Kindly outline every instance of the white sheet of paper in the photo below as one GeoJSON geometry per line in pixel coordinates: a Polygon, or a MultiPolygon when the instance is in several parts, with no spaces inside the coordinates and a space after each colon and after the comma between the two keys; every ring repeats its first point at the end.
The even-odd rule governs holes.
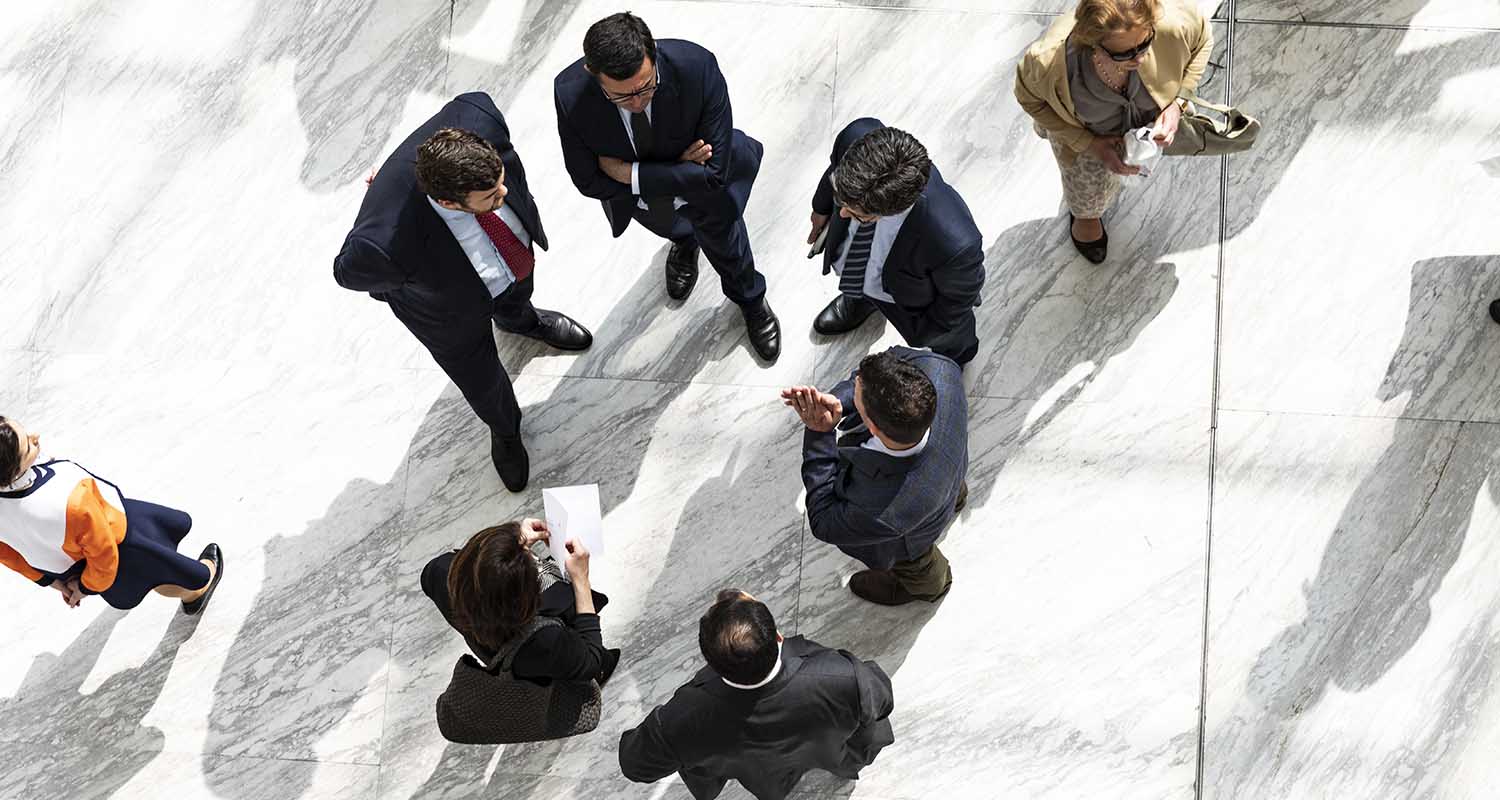
{"type": "Polygon", "coordinates": [[[579,540],[593,557],[603,556],[605,550],[598,488],[597,484],[581,485],[543,489],[544,510],[549,530],[549,549],[560,566],[566,563],[567,553],[565,543],[570,537],[579,540]]]}

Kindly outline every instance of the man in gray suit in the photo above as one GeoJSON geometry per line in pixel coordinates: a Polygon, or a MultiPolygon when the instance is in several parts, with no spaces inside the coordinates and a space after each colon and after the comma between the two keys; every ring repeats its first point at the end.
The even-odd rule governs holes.
{"type": "Polygon", "coordinates": [[[897,347],[865,357],[852,375],[827,394],[807,385],[783,390],[784,403],[796,410],[805,425],[803,475],[812,534],[869,567],[850,578],[850,591],[867,601],[898,606],[917,600],[936,601],[948,591],[952,583],[951,567],[936,543],[967,499],[967,406],[959,366],[950,358],[927,351],[897,347]]]}
{"type": "Polygon", "coordinates": [[[700,621],[699,646],[708,665],[635,728],[622,734],[617,754],[624,775],[632,781],[650,783],[677,772],[696,800],[717,798],[731,778],[760,800],[784,800],[808,770],[821,769],[852,781],[894,738],[889,718],[894,701],[890,679],[877,665],[797,636],[783,639],[767,606],[745,593],[731,588],[721,592],[700,621]]]}

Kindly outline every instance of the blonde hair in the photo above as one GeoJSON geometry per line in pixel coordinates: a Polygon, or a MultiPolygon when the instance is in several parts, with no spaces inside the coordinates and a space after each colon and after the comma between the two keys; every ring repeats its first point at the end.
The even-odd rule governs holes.
{"type": "Polygon", "coordinates": [[[1161,13],[1160,0],[1081,0],[1075,12],[1075,25],[1073,35],[1079,43],[1092,47],[1098,46],[1103,39],[1114,33],[1140,28],[1154,27],[1161,13]]]}

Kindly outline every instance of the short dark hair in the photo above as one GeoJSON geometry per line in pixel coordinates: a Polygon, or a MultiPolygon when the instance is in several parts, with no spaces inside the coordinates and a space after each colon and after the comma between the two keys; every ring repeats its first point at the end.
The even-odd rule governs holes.
{"type": "Polygon", "coordinates": [[[0,414],[0,485],[8,485],[18,478],[21,471],[21,443],[15,429],[4,416],[0,414]]]}
{"type": "Polygon", "coordinates": [[[854,208],[869,214],[888,216],[909,208],[917,201],[929,180],[931,164],[926,148],[912,135],[896,128],[881,127],[866,134],[849,147],[831,175],[831,183],[835,200],[841,206],[854,208]]]}
{"type": "Polygon", "coordinates": [[[935,416],[937,401],[935,387],[922,369],[888,351],[867,356],[859,363],[858,374],[863,405],[868,420],[889,437],[902,444],[914,444],[920,441],[930,427],[935,416]]]}
{"type": "Polygon", "coordinates": [[[619,12],[596,22],[587,31],[583,42],[585,64],[591,72],[603,74],[614,80],[625,80],[634,76],[648,57],[654,64],[657,57],[656,44],[648,26],[642,19],[629,12],[619,12]]]}
{"type": "Polygon", "coordinates": [[[699,638],[700,649],[709,666],[723,678],[735,683],[747,685],[758,683],[768,675],[776,664],[779,650],[776,625],[769,609],[761,602],[748,597],[738,589],[726,589],[718,593],[716,601],[700,619],[699,638]]]}
{"type": "Polygon", "coordinates": [[[455,556],[450,566],[447,581],[453,624],[461,632],[495,650],[515,637],[535,618],[540,602],[541,587],[538,568],[528,549],[520,543],[521,524],[513,521],[485,529],[474,535],[455,556]]]}
{"type": "Polygon", "coordinates": [[[416,178],[419,188],[434,199],[464,204],[469,192],[486,191],[495,187],[502,175],[503,165],[500,155],[490,143],[473,132],[455,128],[445,128],[437,131],[418,148],[416,162],[416,178]]]}

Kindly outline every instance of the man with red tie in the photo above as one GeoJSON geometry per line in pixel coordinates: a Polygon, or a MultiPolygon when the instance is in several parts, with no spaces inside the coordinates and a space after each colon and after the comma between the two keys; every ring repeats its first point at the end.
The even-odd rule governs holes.
{"type": "Polygon", "coordinates": [[[592,335],[571,317],[532,306],[534,246],[547,249],[546,236],[520,160],[510,142],[507,125],[489,95],[476,92],[458,96],[400,144],[373,177],[354,226],[334,264],[335,280],[344,288],[364,292],[389,305],[396,317],[422,342],[490,430],[492,460],[507,490],[523,491],[529,478],[529,458],[520,436],[521,413],[509,377],[499,359],[491,328],[537,339],[560,350],[581,351],[592,345],[592,335]]]}

